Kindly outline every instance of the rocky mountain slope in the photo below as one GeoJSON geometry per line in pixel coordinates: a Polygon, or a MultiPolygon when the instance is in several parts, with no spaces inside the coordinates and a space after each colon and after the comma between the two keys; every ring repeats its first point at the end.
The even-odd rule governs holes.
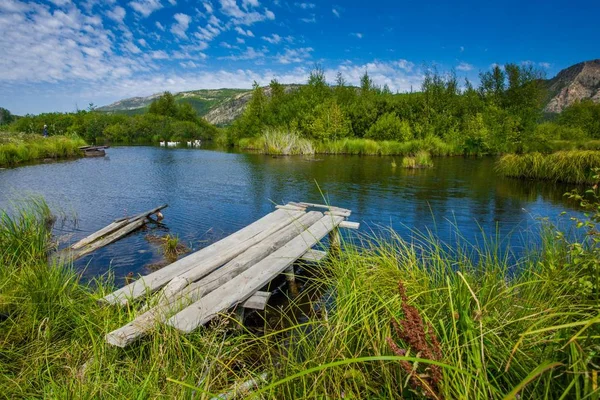
{"type": "Polygon", "coordinates": [[[548,90],[549,100],[544,111],[551,113],[560,113],[563,109],[572,104],[576,101],[584,99],[590,99],[595,102],[600,103],[600,59],[597,59],[576,64],[559,72],[555,77],[546,81],[548,90]]]}
{"type": "MultiPolygon", "coordinates": [[[[176,102],[187,102],[191,104],[200,116],[204,117],[211,123],[218,125],[225,125],[230,123],[241,114],[247,102],[250,98],[251,90],[245,89],[217,89],[213,90],[197,90],[184,92],[174,93],[176,102]]],[[[109,105],[97,108],[98,111],[107,112],[122,113],[133,115],[146,112],[152,101],[159,97],[163,93],[158,93],[145,97],[134,97],[118,101],[109,105]]]]}

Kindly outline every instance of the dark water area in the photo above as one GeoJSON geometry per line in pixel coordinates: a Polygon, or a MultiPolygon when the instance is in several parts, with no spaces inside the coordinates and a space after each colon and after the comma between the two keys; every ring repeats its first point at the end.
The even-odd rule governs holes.
{"type": "Polygon", "coordinates": [[[117,218],[138,213],[165,203],[170,205],[164,212],[163,226],[151,225],[78,261],[76,265],[87,278],[103,274],[111,269],[119,280],[130,272],[147,274],[146,265],[162,260],[161,248],[146,239],[147,234],[162,235],[169,233],[178,236],[183,243],[195,250],[215,242],[274,210],[274,203],[282,204],[289,201],[323,203],[325,198],[330,204],[353,210],[351,221],[361,222],[360,232],[386,236],[390,227],[407,239],[413,229],[433,231],[441,239],[452,244],[457,227],[465,240],[481,243],[481,233],[496,233],[518,253],[525,243],[536,236],[527,234],[539,226],[538,216],[555,220],[563,210],[573,214],[580,214],[562,195],[573,187],[559,184],[508,179],[497,176],[493,170],[494,159],[434,158],[435,168],[416,170],[392,168],[392,157],[352,156],[280,157],[198,149],[169,149],[154,147],[118,147],[109,149],[105,158],[89,158],[0,170],[0,208],[8,208],[12,201],[31,195],[42,195],[59,218],[54,234],[74,242],[105,226],[117,218]]]}

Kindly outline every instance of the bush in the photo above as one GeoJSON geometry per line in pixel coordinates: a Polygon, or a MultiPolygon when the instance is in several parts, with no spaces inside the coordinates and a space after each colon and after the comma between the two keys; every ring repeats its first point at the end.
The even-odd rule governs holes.
{"type": "Polygon", "coordinates": [[[410,140],[412,137],[411,127],[407,121],[403,121],[394,113],[386,113],[377,119],[377,121],[370,127],[365,135],[366,138],[381,140],[397,140],[402,142],[410,140]]]}

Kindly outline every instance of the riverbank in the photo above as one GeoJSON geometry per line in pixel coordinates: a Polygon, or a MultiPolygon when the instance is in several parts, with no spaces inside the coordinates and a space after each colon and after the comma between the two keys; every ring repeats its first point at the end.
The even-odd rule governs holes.
{"type": "Polygon", "coordinates": [[[47,159],[58,159],[83,156],[79,147],[86,145],[85,141],[77,136],[66,136],[58,135],[45,138],[42,135],[18,133],[0,132],[0,167],[8,167],[17,166],[29,162],[47,159]]]}
{"type": "Polygon", "coordinates": [[[0,215],[0,300],[0,356],[3,366],[0,383],[7,398],[40,397],[70,398],[135,397],[209,398],[229,391],[233,384],[254,379],[259,385],[253,390],[257,398],[469,398],[476,399],[561,397],[598,399],[596,388],[600,317],[597,310],[598,293],[597,246],[589,234],[579,247],[554,233],[552,226],[542,232],[541,247],[531,249],[517,261],[491,238],[480,241],[485,245],[446,246],[430,235],[408,243],[395,234],[383,241],[369,238],[360,249],[346,243],[342,255],[312,269],[305,293],[322,293],[311,298],[298,297],[274,320],[268,319],[253,329],[234,330],[235,321],[225,316],[212,326],[187,335],[162,327],[126,351],[106,346],[103,336],[141,312],[142,305],[127,309],[98,306],[97,300],[111,291],[109,275],[89,285],[79,283],[79,275],[67,266],[47,266],[45,252],[50,243],[47,208],[42,202],[22,204],[20,212],[0,215]]]}
{"type": "Polygon", "coordinates": [[[533,153],[520,155],[508,154],[501,157],[496,164],[496,169],[498,173],[504,176],[518,178],[547,180],[558,181],[577,184],[590,183],[597,183],[595,168],[600,168],[600,151],[586,150],[573,150],[571,151],[560,151],[550,154],[533,153]]]}

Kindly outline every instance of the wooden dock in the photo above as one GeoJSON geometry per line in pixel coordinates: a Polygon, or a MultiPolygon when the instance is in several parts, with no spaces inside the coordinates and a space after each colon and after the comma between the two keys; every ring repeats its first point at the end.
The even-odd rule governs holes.
{"type": "Polygon", "coordinates": [[[328,234],[331,247],[339,246],[339,228],[358,229],[358,223],[346,221],[352,212],[346,209],[319,204],[291,202],[285,205],[276,206],[276,210],[242,229],[219,241],[183,258],[164,268],[141,278],[103,298],[103,302],[115,305],[124,305],[143,299],[147,301],[145,311],[137,316],[134,320],[106,335],[107,342],[115,346],[124,347],[146,334],[158,324],[163,323],[187,333],[208,322],[217,315],[237,306],[244,308],[264,309],[270,294],[259,290],[283,273],[293,276],[293,263],[300,259],[315,262],[326,256],[325,252],[313,248],[328,234]]]}

